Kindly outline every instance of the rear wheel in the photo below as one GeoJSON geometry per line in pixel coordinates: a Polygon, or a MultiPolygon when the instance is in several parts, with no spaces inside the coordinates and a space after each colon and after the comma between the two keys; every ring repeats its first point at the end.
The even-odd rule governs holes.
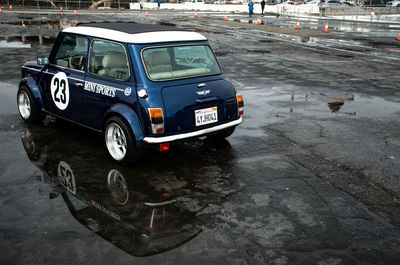
{"type": "Polygon", "coordinates": [[[18,91],[17,96],[17,106],[20,114],[23,119],[28,122],[32,123],[36,123],[42,121],[44,117],[40,112],[39,106],[36,102],[32,93],[29,89],[24,86],[21,86],[18,91]]]}
{"type": "Polygon", "coordinates": [[[105,144],[109,154],[117,163],[125,165],[131,163],[137,159],[137,152],[136,147],[134,141],[134,136],[129,126],[126,121],[119,117],[114,116],[107,120],[105,127],[104,134],[105,144]]]}

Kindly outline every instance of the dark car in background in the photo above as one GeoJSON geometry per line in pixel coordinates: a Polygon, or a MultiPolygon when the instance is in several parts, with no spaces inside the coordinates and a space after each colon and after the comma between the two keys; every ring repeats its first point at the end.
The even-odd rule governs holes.
{"type": "Polygon", "coordinates": [[[320,1],[319,6],[323,8],[328,7],[343,7],[343,5],[340,1],[336,0],[321,0],[321,3],[320,1]]]}
{"type": "Polygon", "coordinates": [[[363,7],[386,7],[388,0],[366,0],[363,5],[363,7]]]}

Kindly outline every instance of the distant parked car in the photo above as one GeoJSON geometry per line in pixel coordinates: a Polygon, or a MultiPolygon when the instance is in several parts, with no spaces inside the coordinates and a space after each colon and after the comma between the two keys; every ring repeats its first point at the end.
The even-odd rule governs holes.
{"type": "Polygon", "coordinates": [[[386,0],[366,0],[363,5],[363,7],[386,7],[388,1],[386,0]]]}
{"type": "Polygon", "coordinates": [[[310,1],[306,2],[307,5],[314,6],[318,6],[320,2],[320,0],[312,0],[314,1],[310,1]]]}
{"type": "Polygon", "coordinates": [[[293,1],[287,1],[285,2],[280,3],[280,5],[284,6],[293,5],[296,3],[293,1]]]}
{"type": "Polygon", "coordinates": [[[400,0],[395,0],[387,2],[387,6],[396,7],[400,7],[400,0]]]}
{"type": "Polygon", "coordinates": [[[336,0],[321,0],[320,4],[319,5],[319,6],[324,8],[329,7],[343,7],[343,5],[340,1],[336,0]]]}
{"type": "Polygon", "coordinates": [[[277,1],[275,0],[268,0],[267,2],[266,0],[266,5],[276,5],[277,3],[277,1]]]}
{"type": "Polygon", "coordinates": [[[188,0],[183,3],[187,4],[204,4],[204,1],[202,0],[188,0]]]}
{"type": "Polygon", "coordinates": [[[347,2],[342,2],[343,6],[354,7],[354,4],[347,2]]]}
{"type": "Polygon", "coordinates": [[[295,2],[291,5],[299,5],[304,4],[304,1],[298,0],[299,1],[293,1],[295,2]]]}

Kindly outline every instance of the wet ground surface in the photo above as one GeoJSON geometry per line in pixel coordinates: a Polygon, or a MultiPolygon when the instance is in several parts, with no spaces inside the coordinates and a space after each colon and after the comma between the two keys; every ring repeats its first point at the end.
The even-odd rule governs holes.
{"type": "MultiPolygon", "coordinates": [[[[139,164],[128,167],[117,166],[108,159],[100,137],[88,131],[49,117],[40,125],[29,126],[20,120],[15,104],[20,66],[26,61],[47,55],[51,47],[34,38],[21,43],[22,36],[47,36],[50,41],[58,30],[45,26],[1,25],[0,32],[13,38],[0,42],[3,63],[0,67],[0,260],[1,264],[319,264],[397,264],[400,257],[400,179],[400,129],[398,117],[400,108],[399,55],[392,50],[400,49],[400,44],[390,40],[387,32],[362,33],[364,39],[388,43],[385,47],[371,47],[375,50],[352,50],[344,43],[358,39],[358,45],[369,46],[357,33],[332,32],[337,41],[335,48],[318,41],[310,45],[304,38],[322,38],[319,30],[292,34],[284,28],[282,34],[234,22],[227,24],[211,17],[206,19],[173,18],[170,12],[161,12],[155,20],[201,31],[209,39],[225,73],[245,98],[245,121],[226,142],[215,143],[202,139],[177,144],[169,153],[149,155],[139,164]]],[[[142,14],[115,17],[115,20],[145,21],[142,14]]],[[[19,21],[10,16],[8,21],[19,21]]]]}

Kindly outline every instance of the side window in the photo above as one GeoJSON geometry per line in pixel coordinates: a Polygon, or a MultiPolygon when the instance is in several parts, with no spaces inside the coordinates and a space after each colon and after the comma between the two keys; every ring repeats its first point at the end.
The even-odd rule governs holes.
{"type": "Polygon", "coordinates": [[[100,40],[93,40],[91,45],[90,52],[89,72],[96,75],[108,77],[124,81],[128,80],[130,76],[129,71],[127,56],[124,47],[120,44],[108,41],[100,40]]]}
{"type": "Polygon", "coordinates": [[[69,35],[65,35],[61,42],[59,46],[56,54],[54,58],[51,63],[64,67],[82,71],[86,71],[86,64],[88,45],[88,41],[86,37],[81,36],[69,35]]]}

